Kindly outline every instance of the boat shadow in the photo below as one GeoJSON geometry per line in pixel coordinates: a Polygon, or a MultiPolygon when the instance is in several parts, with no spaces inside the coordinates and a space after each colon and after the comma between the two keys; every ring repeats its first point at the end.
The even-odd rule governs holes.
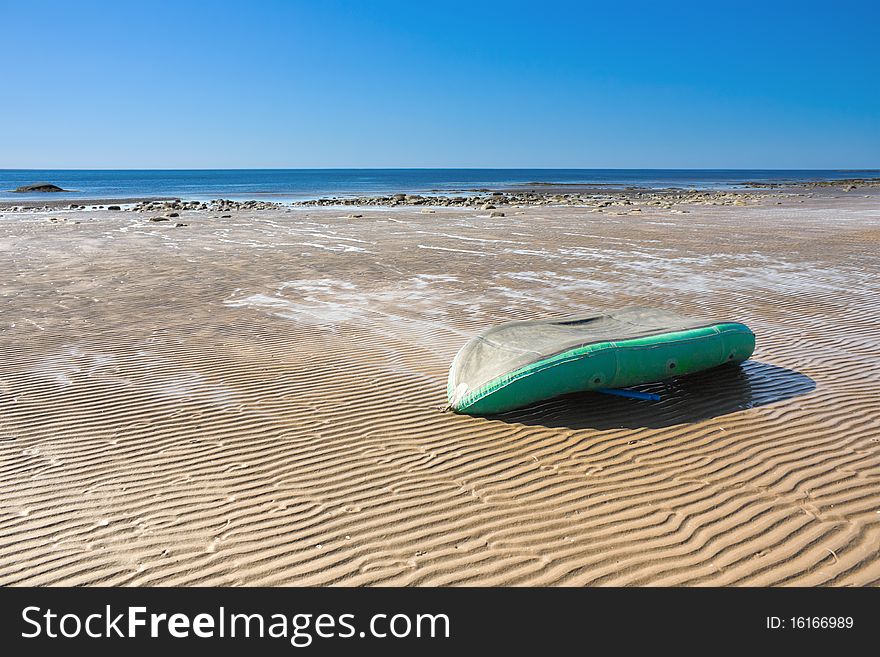
{"type": "Polygon", "coordinates": [[[725,365],[711,370],[663,382],[633,387],[633,390],[655,393],[661,396],[660,402],[630,399],[592,392],[577,393],[542,402],[520,409],[493,416],[492,419],[515,424],[573,429],[660,428],[696,422],[721,416],[745,409],[771,404],[809,393],[816,388],[815,380],[796,371],[757,361],[750,360],[738,365],[725,365]]]}

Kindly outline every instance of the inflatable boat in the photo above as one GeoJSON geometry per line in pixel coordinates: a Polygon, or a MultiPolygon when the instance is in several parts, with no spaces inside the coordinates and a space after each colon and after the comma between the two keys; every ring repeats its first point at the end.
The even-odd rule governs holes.
{"type": "Polygon", "coordinates": [[[739,363],[748,359],[755,348],[755,335],[742,323],[683,316],[660,309],[635,307],[615,311],[552,319],[510,322],[496,326],[473,338],[463,346],[454,359],[449,372],[447,392],[449,408],[456,412],[474,415],[490,415],[500,413],[573,392],[623,388],[690,374],[730,363],[739,363]]]}

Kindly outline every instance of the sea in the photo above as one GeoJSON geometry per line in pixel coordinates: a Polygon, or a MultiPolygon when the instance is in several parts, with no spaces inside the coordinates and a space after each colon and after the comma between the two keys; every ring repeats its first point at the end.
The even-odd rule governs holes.
{"type": "Polygon", "coordinates": [[[532,184],[579,184],[611,187],[728,189],[743,187],[749,182],[778,183],[880,177],[880,170],[649,169],[400,169],[225,169],[203,170],[54,170],[0,169],[0,201],[47,199],[66,199],[75,200],[174,197],[190,200],[206,200],[210,199],[295,201],[329,197],[345,197],[399,193],[428,194],[467,193],[482,189],[500,189],[532,184]],[[17,187],[42,182],[50,183],[71,191],[60,193],[13,193],[17,187]]]}

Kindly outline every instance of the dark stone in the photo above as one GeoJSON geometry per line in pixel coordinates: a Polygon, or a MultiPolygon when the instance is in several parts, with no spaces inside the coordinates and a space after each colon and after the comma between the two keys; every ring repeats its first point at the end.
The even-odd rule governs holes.
{"type": "Polygon", "coordinates": [[[18,193],[25,193],[38,192],[43,193],[64,192],[71,191],[49,183],[35,183],[37,184],[27,185],[16,188],[13,192],[18,193]]]}
{"type": "Polygon", "coordinates": [[[113,211],[117,211],[121,210],[121,207],[117,205],[110,205],[112,206],[108,206],[107,209],[113,211]]]}

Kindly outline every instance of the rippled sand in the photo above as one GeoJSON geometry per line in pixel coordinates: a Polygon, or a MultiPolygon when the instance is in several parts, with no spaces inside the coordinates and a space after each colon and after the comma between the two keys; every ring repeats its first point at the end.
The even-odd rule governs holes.
{"type": "Polygon", "coordinates": [[[0,584],[315,584],[659,585],[876,584],[880,577],[880,198],[829,194],[742,207],[692,206],[688,215],[644,207],[640,214],[593,213],[573,207],[508,209],[505,218],[474,210],[363,209],[349,219],[350,208],[235,213],[230,220],[203,212],[181,212],[182,227],[147,222],[148,214],[85,211],[6,215],[0,218],[0,329],[0,584]],[[636,303],[745,322],[757,333],[758,349],[748,363],[645,389],[661,392],[660,404],[585,394],[488,420],[443,413],[447,367],[456,351],[474,333],[504,320],[545,317],[636,303]]]}

